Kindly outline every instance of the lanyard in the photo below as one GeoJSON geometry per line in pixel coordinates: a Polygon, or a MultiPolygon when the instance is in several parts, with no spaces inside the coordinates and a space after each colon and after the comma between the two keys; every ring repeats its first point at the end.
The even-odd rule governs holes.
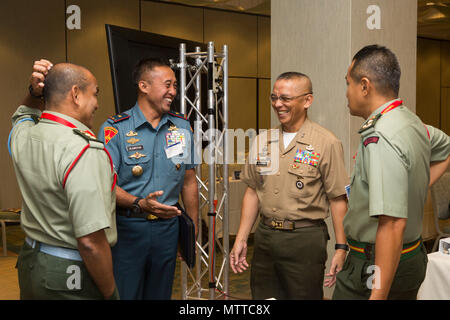
{"type": "Polygon", "coordinates": [[[394,109],[403,104],[403,101],[401,100],[396,100],[382,111],[381,110],[381,114],[383,114],[383,115],[388,112],[393,110],[394,109]]]}
{"type": "MultiPolygon", "coordinates": [[[[44,112],[41,116],[41,119],[45,119],[53,121],[61,124],[71,128],[77,128],[75,125],[68,121],[58,116],[44,112]]],[[[96,138],[94,134],[88,130],[86,130],[82,132],[84,132],[95,138],[96,138]]]]}

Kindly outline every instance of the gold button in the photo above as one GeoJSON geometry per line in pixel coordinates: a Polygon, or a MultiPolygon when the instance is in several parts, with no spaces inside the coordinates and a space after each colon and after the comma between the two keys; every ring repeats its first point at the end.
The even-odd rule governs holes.
{"type": "Polygon", "coordinates": [[[133,176],[136,176],[137,177],[142,175],[143,173],[143,168],[139,165],[137,165],[132,168],[132,172],[133,176]]]}
{"type": "Polygon", "coordinates": [[[274,191],[275,194],[278,194],[279,192],[278,188],[277,190],[276,188],[274,191]]]}
{"type": "Polygon", "coordinates": [[[271,209],[275,212],[278,210],[275,208],[271,209]]]}
{"type": "Polygon", "coordinates": [[[275,175],[280,176],[280,172],[279,172],[275,175]]]}

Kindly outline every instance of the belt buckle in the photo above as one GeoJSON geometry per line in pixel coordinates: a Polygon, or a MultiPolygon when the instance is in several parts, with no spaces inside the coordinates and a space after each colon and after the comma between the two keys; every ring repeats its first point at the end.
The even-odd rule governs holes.
{"type": "Polygon", "coordinates": [[[148,219],[146,220],[154,220],[158,219],[158,217],[152,214],[148,214],[146,218],[148,219]]]}
{"type": "Polygon", "coordinates": [[[283,229],[283,221],[272,220],[271,222],[272,228],[278,230],[283,229]]]}

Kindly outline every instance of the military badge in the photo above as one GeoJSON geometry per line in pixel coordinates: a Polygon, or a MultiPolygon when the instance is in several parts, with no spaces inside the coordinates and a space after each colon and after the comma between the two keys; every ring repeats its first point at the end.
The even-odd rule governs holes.
{"type": "Polygon", "coordinates": [[[140,141],[140,139],[133,138],[129,138],[131,139],[127,140],[127,143],[132,144],[134,144],[140,141]]]}
{"type": "Polygon", "coordinates": [[[134,130],[131,130],[125,134],[127,135],[125,136],[130,137],[137,136],[138,134],[139,133],[132,131],[134,130]]]}
{"type": "Polygon", "coordinates": [[[294,158],[294,162],[307,164],[316,167],[318,166],[318,162],[320,158],[320,154],[318,153],[306,150],[302,150],[298,149],[294,158]]]}
{"type": "Polygon", "coordinates": [[[145,154],[138,153],[140,152],[135,152],[135,153],[129,156],[129,158],[132,158],[139,159],[143,157],[147,157],[146,156],[145,154]]]}
{"type": "Polygon", "coordinates": [[[107,145],[112,138],[116,135],[117,135],[118,131],[116,128],[112,127],[105,127],[104,130],[105,141],[105,145],[107,145]]]}
{"type": "Polygon", "coordinates": [[[180,143],[183,148],[185,145],[185,137],[183,133],[175,132],[177,131],[173,131],[166,134],[166,145],[169,147],[178,143],[180,143]]]}

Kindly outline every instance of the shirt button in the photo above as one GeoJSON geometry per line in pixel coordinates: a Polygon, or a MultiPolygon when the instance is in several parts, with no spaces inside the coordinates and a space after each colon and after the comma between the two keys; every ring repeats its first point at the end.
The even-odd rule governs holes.
{"type": "Polygon", "coordinates": [[[285,155],[281,155],[281,158],[285,158],[285,155]]]}
{"type": "Polygon", "coordinates": [[[280,176],[280,172],[279,172],[275,175],[280,176]]]}
{"type": "Polygon", "coordinates": [[[278,210],[275,208],[273,208],[272,211],[275,212],[278,210]]]}

